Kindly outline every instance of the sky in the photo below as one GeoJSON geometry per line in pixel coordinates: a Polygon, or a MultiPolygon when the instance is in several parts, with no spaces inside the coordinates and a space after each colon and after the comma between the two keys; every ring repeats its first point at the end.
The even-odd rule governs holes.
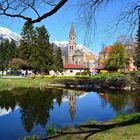
{"type": "MultiPolygon", "coordinates": [[[[122,12],[122,9],[125,9],[129,6],[125,4],[128,3],[135,2],[138,0],[124,0],[124,2],[120,2],[121,0],[113,0],[108,4],[104,6],[100,9],[99,10],[96,16],[96,26],[93,25],[93,30],[92,34],[89,35],[91,41],[85,44],[86,37],[85,36],[86,27],[82,26],[82,23],[78,22],[78,8],[75,4],[73,0],[69,0],[64,7],[61,8],[57,13],[35,25],[36,26],[46,25],[45,26],[50,34],[50,41],[68,41],[69,39],[69,34],[72,23],[74,25],[77,37],[76,39],[76,43],[79,44],[83,44],[87,45],[85,46],[93,52],[93,53],[98,54],[104,46],[107,46],[112,44],[116,41],[118,37],[125,34],[127,29],[122,26],[120,26],[114,33],[113,23],[118,20],[116,20],[118,15],[122,12]]],[[[9,28],[10,30],[15,32],[19,34],[21,33],[21,30],[24,23],[24,21],[19,19],[13,18],[7,18],[3,16],[4,17],[0,17],[0,26],[9,28]]],[[[34,16],[32,12],[28,12],[27,14],[33,17],[34,16]]],[[[42,7],[42,11],[46,9],[45,8],[43,9],[42,7]]],[[[79,0],[74,0],[77,1],[79,0]]]]}

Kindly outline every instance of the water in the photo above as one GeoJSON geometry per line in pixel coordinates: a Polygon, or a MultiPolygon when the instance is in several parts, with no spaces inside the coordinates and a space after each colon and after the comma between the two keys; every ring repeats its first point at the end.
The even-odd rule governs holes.
{"type": "Polygon", "coordinates": [[[14,89],[10,91],[1,91],[0,94],[0,140],[14,140],[26,136],[36,134],[42,136],[46,135],[47,126],[50,124],[54,124],[58,128],[69,125],[70,126],[74,126],[75,124],[79,124],[88,120],[92,120],[101,121],[109,120],[116,116],[120,114],[127,114],[136,112],[140,112],[140,93],[123,93],[119,91],[102,93],[90,92],[71,90],[55,89],[20,88],[14,89]]]}

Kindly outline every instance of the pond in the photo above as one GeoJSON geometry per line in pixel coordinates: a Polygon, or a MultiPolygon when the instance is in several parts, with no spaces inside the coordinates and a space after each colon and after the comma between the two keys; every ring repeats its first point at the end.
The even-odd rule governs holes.
{"type": "Polygon", "coordinates": [[[91,92],[71,90],[66,89],[36,88],[19,88],[9,91],[0,91],[0,140],[14,140],[26,136],[36,134],[41,136],[45,136],[47,132],[46,132],[48,125],[53,124],[58,128],[66,126],[72,126],[77,125],[88,120],[92,120],[101,121],[109,120],[116,116],[120,114],[127,114],[136,112],[140,112],[140,93],[124,93],[119,91],[111,92],[99,93],[91,91],[91,92]]]}

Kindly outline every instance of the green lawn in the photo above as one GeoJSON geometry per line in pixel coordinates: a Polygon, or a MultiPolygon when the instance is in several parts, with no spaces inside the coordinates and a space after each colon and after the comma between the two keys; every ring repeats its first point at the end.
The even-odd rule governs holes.
{"type": "Polygon", "coordinates": [[[136,71],[134,72],[130,72],[126,74],[126,73],[119,72],[115,72],[111,73],[101,74],[90,76],[81,76],[83,75],[75,76],[44,76],[44,77],[43,79],[41,75],[37,75],[35,80],[34,78],[33,80],[33,77],[17,78],[13,78],[13,76],[10,78],[11,77],[5,78],[0,77],[0,90],[7,89],[11,89],[15,87],[47,87],[49,83],[53,83],[55,80],[55,83],[62,83],[60,82],[64,83],[61,81],[68,81],[72,80],[72,82],[77,80],[77,81],[81,79],[88,78],[88,79],[105,78],[116,77],[120,77],[124,76],[129,78],[130,79],[135,75],[140,75],[140,71],[136,71]]]}
{"type": "Polygon", "coordinates": [[[99,123],[94,121],[80,126],[81,127],[73,128],[69,128],[62,130],[62,134],[60,134],[60,136],[53,138],[56,140],[85,140],[83,139],[87,138],[87,140],[139,140],[140,138],[140,113],[135,113],[137,114],[126,115],[122,115],[110,121],[106,122],[99,122],[99,123]],[[77,133],[80,132],[82,133],[77,133]]]}

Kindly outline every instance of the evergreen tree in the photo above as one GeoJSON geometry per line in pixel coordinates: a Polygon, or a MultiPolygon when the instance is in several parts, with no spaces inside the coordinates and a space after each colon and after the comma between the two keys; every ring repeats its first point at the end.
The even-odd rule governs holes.
{"type": "Polygon", "coordinates": [[[33,25],[27,22],[25,22],[24,26],[23,26],[21,34],[22,38],[20,42],[20,45],[17,52],[18,57],[27,61],[27,63],[29,59],[31,54],[31,47],[35,45],[34,43],[35,39],[35,31],[33,25]]]}
{"type": "Polygon", "coordinates": [[[140,19],[139,17],[138,29],[136,38],[137,40],[137,46],[138,44],[136,51],[136,58],[135,63],[138,69],[139,67],[140,69],[140,19]]]}
{"type": "Polygon", "coordinates": [[[54,60],[54,70],[57,71],[62,72],[63,70],[63,62],[62,55],[61,48],[58,48],[58,49],[55,55],[54,60]]]}
{"type": "Polygon", "coordinates": [[[50,69],[52,69],[53,59],[53,49],[51,44],[50,46],[49,39],[49,34],[46,28],[44,27],[46,26],[40,26],[42,27],[37,27],[36,30],[36,35],[35,46],[32,46],[32,54],[29,61],[32,66],[34,70],[35,71],[44,72],[48,74],[50,69]]]}
{"type": "Polygon", "coordinates": [[[11,59],[15,57],[17,47],[16,46],[15,42],[12,40],[11,42],[7,40],[3,41],[0,43],[0,70],[3,71],[8,69],[8,65],[11,59]]]}

